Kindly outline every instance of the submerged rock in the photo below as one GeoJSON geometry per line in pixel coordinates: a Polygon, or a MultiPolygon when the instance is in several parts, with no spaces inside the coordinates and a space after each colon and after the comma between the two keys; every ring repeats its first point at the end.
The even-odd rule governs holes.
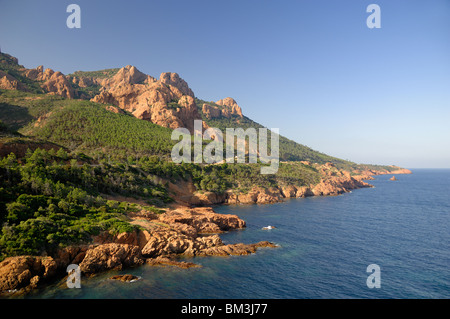
{"type": "Polygon", "coordinates": [[[159,256],[161,257],[147,259],[146,264],[153,266],[173,266],[178,267],[184,269],[201,267],[203,266],[194,263],[181,261],[178,261],[171,258],[165,257],[163,257],[159,256]]]}
{"type": "Polygon", "coordinates": [[[131,282],[139,280],[140,278],[136,276],[129,274],[126,274],[122,275],[118,275],[110,277],[110,279],[115,280],[117,280],[125,282],[131,282]]]}
{"type": "Polygon", "coordinates": [[[278,246],[268,241],[262,241],[255,244],[244,244],[242,243],[226,245],[208,248],[201,251],[197,256],[220,256],[241,255],[248,255],[256,252],[257,249],[263,247],[269,247],[274,248],[278,246]]]}

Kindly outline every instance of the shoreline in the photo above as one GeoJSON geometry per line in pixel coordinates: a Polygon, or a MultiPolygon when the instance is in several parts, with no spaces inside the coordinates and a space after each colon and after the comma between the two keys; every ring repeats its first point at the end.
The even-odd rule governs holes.
{"type": "Polygon", "coordinates": [[[332,169],[334,166],[327,163],[325,168],[334,172],[324,171],[323,177],[318,184],[307,186],[286,185],[269,189],[253,188],[248,194],[236,194],[227,191],[222,197],[210,192],[201,194],[195,191],[187,194],[179,189],[194,190],[184,185],[169,186],[176,200],[163,214],[156,214],[144,211],[129,215],[130,223],[140,227],[131,233],[122,233],[115,235],[105,233],[92,237],[92,243],[70,246],[60,249],[51,256],[19,256],[9,257],[0,263],[0,297],[16,297],[30,292],[47,284],[67,277],[66,269],[69,264],[79,264],[82,276],[88,277],[110,270],[121,270],[146,264],[154,266],[173,266],[181,268],[202,267],[196,264],[179,261],[179,257],[193,257],[247,255],[254,253],[261,247],[276,248],[276,244],[267,241],[251,244],[224,244],[218,235],[224,232],[246,228],[246,223],[236,215],[222,214],[216,213],[212,206],[254,204],[268,204],[281,202],[289,198],[297,198],[313,196],[334,196],[350,192],[354,189],[374,187],[363,181],[375,179],[372,176],[410,174],[411,170],[401,169],[389,172],[381,171],[365,171],[353,176],[348,172],[332,169]]]}

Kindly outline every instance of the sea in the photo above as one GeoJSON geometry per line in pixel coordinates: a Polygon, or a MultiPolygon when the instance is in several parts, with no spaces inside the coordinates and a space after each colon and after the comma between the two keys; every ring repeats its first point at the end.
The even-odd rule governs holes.
{"type": "Polygon", "coordinates": [[[412,169],[413,175],[396,175],[397,181],[390,181],[391,175],[376,176],[375,180],[369,181],[374,187],[355,190],[339,196],[290,199],[280,203],[262,205],[218,206],[214,208],[217,213],[236,214],[247,222],[246,229],[231,231],[220,235],[224,243],[255,243],[261,241],[269,241],[277,244],[278,248],[261,248],[256,253],[245,256],[186,258],[182,260],[201,264],[201,268],[180,269],[175,267],[155,267],[143,265],[137,268],[102,273],[91,278],[81,278],[81,288],[68,288],[64,279],[49,285],[25,298],[45,298],[198,299],[366,299],[448,299],[450,295],[450,169],[412,169]],[[108,279],[116,274],[132,274],[139,277],[138,281],[127,283],[108,279]],[[274,229],[262,229],[270,225],[274,229]]]}

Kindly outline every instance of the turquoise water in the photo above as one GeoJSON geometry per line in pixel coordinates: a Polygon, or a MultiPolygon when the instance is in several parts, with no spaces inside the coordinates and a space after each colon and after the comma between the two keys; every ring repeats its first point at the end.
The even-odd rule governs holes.
{"type": "Polygon", "coordinates": [[[186,260],[201,264],[202,268],[184,270],[170,267],[165,268],[145,266],[118,272],[109,272],[90,279],[82,278],[82,289],[67,289],[63,280],[29,297],[36,298],[281,298],[285,299],[310,298],[450,298],[450,170],[418,170],[411,175],[397,175],[397,181],[389,181],[390,176],[378,176],[372,183],[376,188],[357,190],[337,197],[314,197],[302,199],[292,199],[272,205],[224,206],[214,208],[217,212],[235,214],[247,221],[247,229],[229,232],[220,236],[225,243],[252,243],[264,240],[272,241],[281,247],[275,249],[264,248],[249,256],[191,258],[186,260]],[[366,284],[367,275],[366,269],[369,264],[378,264],[381,270],[381,288],[369,289],[366,284]],[[129,273],[140,276],[141,280],[131,283],[123,283],[107,279],[116,273],[129,273]],[[263,226],[274,225],[276,229],[262,231],[263,226]]]}

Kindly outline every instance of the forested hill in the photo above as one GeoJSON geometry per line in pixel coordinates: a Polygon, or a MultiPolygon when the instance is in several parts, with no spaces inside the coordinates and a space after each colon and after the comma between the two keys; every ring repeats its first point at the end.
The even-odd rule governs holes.
{"type": "MultiPolygon", "coordinates": [[[[186,82],[175,73],[162,73],[159,80],[143,73],[131,66],[113,69],[86,72],[78,71],[66,76],[61,73],[40,66],[35,69],[27,69],[18,64],[17,59],[2,53],[0,57],[0,71],[4,76],[0,88],[7,89],[0,92],[0,120],[10,128],[26,135],[61,144],[72,151],[77,150],[89,153],[100,150],[111,151],[116,155],[129,155],[150,154],[169,155],[174,143],[170,139],[170,129],[177,127],[191,127],[193,119],[202,119],[211,127],[217,127],[223,130],[227,127],[258,128],[263,127],[242,114],[242,110],[233,99],[229,98],[214,102],[206,102],[196,97],[186,82]],[[204,106],[219,109],[219,116],[213,117],[207,111],[204,106]]],[[[308,161],[321,164],[329,162],[340,165],[355,165],[353,163],[321,153],[284,137],[280,135],[280,161],[308,161]]]]}

